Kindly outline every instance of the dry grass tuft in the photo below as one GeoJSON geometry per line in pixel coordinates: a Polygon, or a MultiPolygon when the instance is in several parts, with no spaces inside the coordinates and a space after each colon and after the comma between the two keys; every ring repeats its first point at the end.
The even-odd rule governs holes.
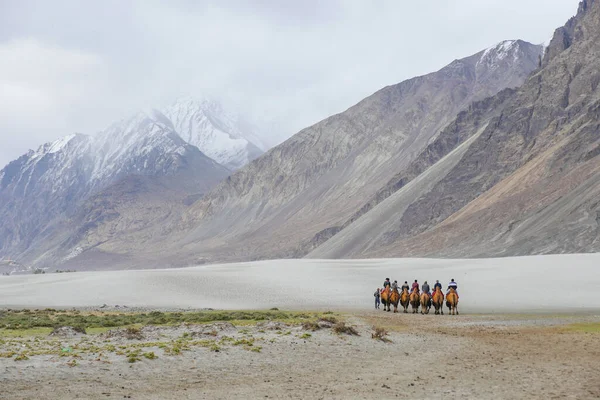
{"type": "Polygon", "coordinates": [[[372,338],[378,340],[380,340],[387,343],[392,341],[388,338],[387,339],[388,331],[381,327],[373,327],[374,331],[372,334],[372,338]]]}
{"type": "Polygon", "coordinates": [[[344,333],[349,335],[360,336],[358,332],[354,327],[346,325],[345,322],[341,321],[337,323],[332,327],[332,328],[334,332],[340,334],[344,333]]]}

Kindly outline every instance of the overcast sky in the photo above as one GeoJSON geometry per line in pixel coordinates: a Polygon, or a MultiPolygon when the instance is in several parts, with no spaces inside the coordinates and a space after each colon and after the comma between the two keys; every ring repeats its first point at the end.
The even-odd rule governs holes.
{"type": "Polygon", "coordinates": [[[24,0],[0,0],[0,168],[29,149],[73,132],[94,133],[140,109],[163,106],[184,95],[217,97],[261,123],[268,124],[271,136],[285,137],[332,114],[343,110],[384,86],[439,69],[453,60],[472,54],[505,39],[521,39],[536,43],[543,42],[576,11],[578,0],[295,0],[175,0],[100,0],[96,1],[24,0]]]}

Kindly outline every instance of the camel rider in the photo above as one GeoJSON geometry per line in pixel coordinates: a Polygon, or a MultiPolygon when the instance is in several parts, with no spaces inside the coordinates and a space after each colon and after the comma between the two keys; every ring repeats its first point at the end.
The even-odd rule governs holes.
{"type": "Polygon", "coordinates": [[[422,286],[422,292],[425,293],[426,293],[431,296],[430,289],[430,287],[426,280],[422,286]]]}
{"type": "Polygon", "coordinates": [[[410,288],[407,282],[408,281],[405,281],[401,288],[401,291],[404,291],[405,288],[407,291],[410,291],[410,288]]]}
{"type": "Polygon", "coordinates": [[[455,291],[457,295],[457,299],[459,297],[458,295],[457,288],[457,284],[454,279],[451,279],[451,282],[448,284],[447,295],[452,287],[455,291]]]}
{"type": "Polygon", "coordinates": [[[398,284],[396,279],[391,285],[391,289],[394,290],[394,289],[397,290],[398,288],[398,284]]]}
{"type": "Polygon", "coordinates": [[[381,291],[385,290],[385,289],[387,286],[391,286],[390,278],[386,278],[383,284],[383,290],[381,291]]]}
{"type": "Polygon", "coordinates": [[[415,280],[412,285],[411,292],[415,291],[415,289],[418,293],[419,287],[419,285],[417,280],[415,278],[415,280]]]}
{"type": "Polygon", "coordinates": [[[435,292],[437,288],[439,288],[441,292],[442,290],[442,284],[438,281],[440,280],[436,280],[436,284],[435,282],[433,290],[435,292]]]}

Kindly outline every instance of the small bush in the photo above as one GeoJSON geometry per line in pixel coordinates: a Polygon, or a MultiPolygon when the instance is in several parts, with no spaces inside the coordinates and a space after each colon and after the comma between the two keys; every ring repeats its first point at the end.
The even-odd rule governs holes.
{"type": "Polygon", "coordinates": [[[25,354],[20,354],[14,359],[16,361],[20,361],[29,360],[29,356],[28,358],[25,354]]]}
{"type": "Polygon", "coordinates": [[[344,333],[345,334],[359,336],[358,332],[354,327],[345,325],[345,322],[339,322],[334,325],[332,329],[337,333],[340,334],[344,333]]]}
{"type": "Polygon", "coordinates": [[[335,324],[339,321],[334,317],[332,316],[325,316],[327,317],[322,317],[318,320],[328,322],[334,324],[335,324]]]}
{"type": "Polygon", "coordinates": [[[307,321],[302,323],[302,328],[306,330],[315,331],[320,329],[320,327],[317,322],[313,321],[307,321]]]}
{"type": "Polygon", "coordinates": [[[158,358],[155,354],[154,352],[147,352],[142,355],[147,359],[148,359],[152,360],[158,358]]]}
{"type": "Polygon", "coordinates": [[[313,336],[309,333],[305,333],[301,335],[300,338],[303,339],[307,339],[313,336]]]}
{"type": "Polygon", "coordinates": [[[36,268],[33,272],[33,274],[45,274],[45,270],[38,268],[36,268]]]}
{"type": "Polygon", "coordinates": [[[140,340],[143,339],[143,336],[140,329],[136,327],[129,327],[125,329],[125,334],[126,338],[131,340],[134,339],[140,340]]]}
{"type": "Polygon", "coordinates": [[[390,341],[387,337],[388,333],[384,328],[378,327],[374,327],[374,331],[372,334],[372,338],[378,340],[380,340],[386,342],[390,342],[390,341]]]}

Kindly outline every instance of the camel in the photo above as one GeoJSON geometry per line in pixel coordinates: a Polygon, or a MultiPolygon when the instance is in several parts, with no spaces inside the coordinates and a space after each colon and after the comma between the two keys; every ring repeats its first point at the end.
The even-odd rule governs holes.
{"type": "Polygon", "coordinates": [[[383,311],[391,311],[389,298],[391,293],[390,287],[386,286],[384,290],[382,290],[380,295],[381,303],[383,306],[383,311]]]}
{"type": "Polygon", "coordinates": [[[458,301],[458,296],[454,288],[450,288],[450,292],[446,295],[446,305],[449,309],[449,314],[452,315],[458,315],[458,307],[457,309],[458,301]]]}
{"type": "Polygon", "coordinates": [[[412,307],[413,313],[417,313],[420,303],[420,299],[419,290],[417,289],[410,293],[410,303],[412,307]]]}
{"type": "Polygon", "coordinates": [[[430,310],[431,304],[431,297],[427,292],[423,292],[421,295],[420,301],[421,305],[421,314],[428,314],[430,310]]]}
{"type": "Polygon", "coordinates": [[[441,313],[442,316],[443,314],[443,307],[444,295],[440,288],[438,287],[437,287],[434,292],[432,298],[432,302],[435,309],[435,314],[438,315],[441,313]]]}
{"type": "Polygon", "coordinates": [[[389,297],[388,308],[390,303],[394,306],[394,313],[398,313],[398,303],[400,299],[400,293],[399,293],[397,288],[394,288],[391,293],[389,297]]]}
{"type": "Polygon", "coordinates": [[[408,309],[409,304],[409,300],[410,296],[409,293],[408,288],[403,288],[400,300],[400,304],[402,305],[404,309],[404,313],[408,313],[407,309],[408,309]]]}

